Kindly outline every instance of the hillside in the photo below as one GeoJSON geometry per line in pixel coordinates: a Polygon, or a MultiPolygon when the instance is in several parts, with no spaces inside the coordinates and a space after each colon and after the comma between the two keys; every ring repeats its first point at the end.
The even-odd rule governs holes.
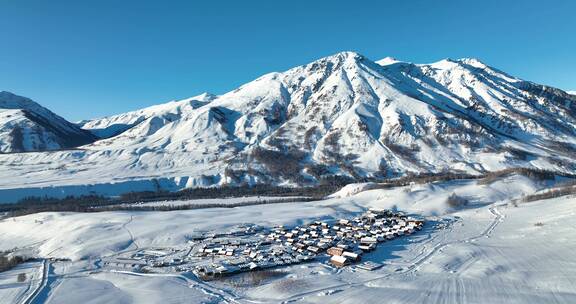
{"type": "Polygon", "coordinates": [[[0,153],[11,153],[37,151],[46,151],[63,149],[76,147],[90,143],[96,140],[95,136],[71,123],[31,100],[8,92],[2,91],[0,94],[0,153]]]}
{"type": "Polygon", "coordinates": [[[139,136],[145,136],[150,135],[167,123],[178,120],[184,115],[197,108],[207,104],[217,97],[209,93],[204,93],[200,95],[182,100],[168,102],[168,103],[157,105],[134,111],[97,119],[85,120],[78,123],[80,127],[90,131],[102,139],[116,136],[128,130],[136,127],[144,132],[139,136]]]}

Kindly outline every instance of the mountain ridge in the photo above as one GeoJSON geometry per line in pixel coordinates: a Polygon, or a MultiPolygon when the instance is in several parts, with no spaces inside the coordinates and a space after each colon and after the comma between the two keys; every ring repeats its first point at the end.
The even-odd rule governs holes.
{"type": "MultiPolygon", "coordinates": [[[[477,173],[515,167],[528,167],[574,172],[576,165],[571,156],[576,150],[576,97],[558,89],[533,83],[509,75],[474,58],[448,59],[429,64],[408,63],[389,58],[373,61],[356,52],[342,52],[281,72],[268,73],[229,92],[176,113],[160,111],[141,119],[121,132],[82,147],[80,152],[59,152],[57,156],[38,153],[32,158],[5,159],[5,163],[18,164],[20,175],[29,176],[37,160],[65,163],[67,168],[33,177],[35,185],[50,186],[111,183],[168,178],[172,188],[263,183],[283,185],[313,185],[339,176],[352,180],[375,179],[430,172],[456,172],[477,173]]],[[[113,125],[109,117],[94,121],[92,127],[113,125]]],[[[20,187],[16,182],[0,184],[0,189],[20,187]]],[[[169,103],[155,107],[171,108],[169,103]]],[[[4,170],[15,171],[13,166],[4,170]]]]}
{"type": "Polygon", "coordinates": [[[3,91],[0,94],[0,152],[5,153],[10,153],[57,150],[72,148],[93,142],[97,139],[90,132],[83,130],[35,102],[30,99],[9,92],[3,91]]]}
{"type": "Polygon", "coordinates": [[[218,96],[206,92],[196,96],[180,100],[176,100],[165,103],[159,104],[136,110],[100,118],[80,121],[77,125],[86,130],[89,130],[101,139],[104,139],[116,136],[128,130],[149,119],[155,119],[158,124],[162,125],[168,122],[179,119],[183,112],[189,111],[204,105],[216,98],[218,96]]]}

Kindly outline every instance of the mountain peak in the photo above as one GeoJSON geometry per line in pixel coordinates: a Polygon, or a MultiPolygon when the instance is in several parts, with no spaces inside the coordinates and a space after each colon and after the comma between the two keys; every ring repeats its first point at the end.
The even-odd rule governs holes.
{"type": "Polygon", "coordinates": [[[353,51],[342,51],[332,55],[335,56],[339,56],[349,58],[359,57],[363,57],[363,55],[357,52],[353,51]]]}
{"type": "Polygon", "coordinates": [[[0,91],[0,96],[7,95],[16,95],[8,91],[0,91]]]}
{"type": "Polygon", "coordinates": [[[469,65],[477,68],[481,68],[483,69],[488,67],[488,65],[487,65],[478,59],[476,58],[463,58],[456,60],[456,61],[460,63],[469,65]]]}
{"type": "Polygon", "coordinates": [[[366,57],[357,52],[351,51],[343,51],[338,53],[321,58],[313,62],[314,63],[320,61],[345,62],[348,61],[359,61],[365,58],[366,57]]]}
{"type": "Polygon", "coordinates": [[[8,91],[0,91],[0,101],[30,101],[30,99],[13,93],[8,91]]]}
{"type": "MultiPolygon", "coordinates": [[[[430,64],[429,65],[446,69],[459,68],[469,69],[471,67],[479,69],[490,69],[495,70],[489,66],[476,58],[461,58],[457,59],[447,58],[430,64]]],[[[424,64],[427,65],[429,64],[424,64]]]]}
{"type": "Polygon", "coordinates": [[[377,61],[376,62],[376,63],[382,66],[390,65],[395,63],[400,62],[400,61],[393,57],[392,57],[389,56],[377,61]]]}
{"type": "MultiPolygon", "coordinates": [[[[8,96],[13,96],[22,97],[20,96],[8,91],[0,91],[0,95],[1,97],[8,96]]],[[[22,98],[24,98],[23,96],[22,98]]]]}
{"type": "Polygon", "coordinates": [[[33,110],[37,111],[41,109],[48,111],[49,110],[44,109],[38,104],[32,100],[28,98],[6,91],[0,91],[0,108],[9,109],[16,109],[33,110]]]}
{"type": "Polygon", "coordinates": [[[217,98],[218,96],[209,92],[203,92],[203,93],[193,97],[187,99],[192,100],[202,101],[206,102],[211,101],[217,98]]]}
{"type": "Polygon", "coordinates": [[[76,126],[30,99],[7,91],[1,91],[0,96],[0,130],[0,151],[4,153],[55,150],[75,147],[92,142],[96,139],[93,135],[86,131],[82,130],[76,126]]]}

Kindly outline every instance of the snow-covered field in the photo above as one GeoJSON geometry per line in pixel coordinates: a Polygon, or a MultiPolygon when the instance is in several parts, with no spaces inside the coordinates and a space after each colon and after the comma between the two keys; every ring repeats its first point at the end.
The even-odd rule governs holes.
{"type": "MultiPolygon", "coordinates": [[[[471,180],[362,191],[355,194],[336,196],[322,201],[164,212],[44,213],[0,220],[0,251],[17,247],[35,251],[42,257],[71,258],[71,262],[49,262],[48,278],[33,303],[255,303],[277,303],[286,301],[306,303],[576,303],[576,254],[575,197],[571,196],[528,203],[512,204],[511,200],[550,186],[519,176],[514,176],[483,186],[471,180]],[[425,217],[427,223],[424,230],[408,238],[401,238],[383,244],[362,259],[385,263],[383,268],[370,272],[351,267],[336,270],[321,261],[278,268],[284,274],[279,278],[270,278],[252,286],[239,286],[230,279],[219,281],[203,282],[188,274],[143,274],[111,272],[101,268],[98,258],[145,247],[177,246],[186,242],[188,235],[198,231],[221,231],[243,223],[252,223],[264,226],[283,224],[289,226],[321,219],[327,220],[353,216],[371,207],[390,208],[425,217]],[[454,210],[444,202],[453,192],[471,201],[465,208],[454,210]]],[[[0,299],[14,299],[19,291],[0,287],[0,299]]],[[[18,272],[9,272],[0,282],[0,286],[4,286],[18,272]]]]}
{"type": "Polygon", "coordinates": [[[34,292],[42,283],[42,276],[44,264],[42,261],[32,261],[19,265],[14,268],[4,272],[0,272],[0,303],[24,303],[34,292]],[[20,273],[26,276],[24,281],[20,282],[16,279],[20,273]]]}

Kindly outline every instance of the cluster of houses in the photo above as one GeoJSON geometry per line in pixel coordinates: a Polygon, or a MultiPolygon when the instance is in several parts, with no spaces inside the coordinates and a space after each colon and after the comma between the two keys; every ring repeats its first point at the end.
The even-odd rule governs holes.
{"type": "MultiPolygon", "coordinates": [[[[388,241],[400,236],[412,234],[423,227],[423,221],[413,219],[401,214],[379,209],[371,209],[361,216],[350,219],[343,219],[331,224],[327,222],[317,221],[307,225],[290,228],[279,226],[269,230],[255,238],[228,238],[210,239],[199,243],[194,253],[198,257],[205,257],[206,262],[195,265],[191,270],[181,266],[180,271],[190,270],[203,279],[208,279],[240,272],[249,271],[306,262],[314,259],[320,255],[329,255],[329,263],[337,267],[342,267],[360,261],[363,254],[376,249],[377,244],[388,241]]],[[[372,262],[358,264],[358,268],[369,270],[375,270],[382,265],[372,262]]]]}
{"type": "Polygon", "coordinates": [[[383,265],[369,261],[361,262],[362,255],[375,249],[379,243],[385,242],[403,235],[408,235],[422,229],[424,222],[389,210],[371,209],[358,217],[328,222],[318,221],[305,225],[289,228],[282,226],[267,228],[249,224],[236,227],[227,232],[209,233],[198,233],[189,236],[188,244],[172,248],[142,248],[127,255],[109,257],[102,262],[111,269],[138,271],[170,272],[174,271],[185,272],[192,272],[202,279],[207,280],[236,273],[301,263],[321,258],[336,267],[342,267],[354,263],[357,268],[372,271],[383,265]]]}

